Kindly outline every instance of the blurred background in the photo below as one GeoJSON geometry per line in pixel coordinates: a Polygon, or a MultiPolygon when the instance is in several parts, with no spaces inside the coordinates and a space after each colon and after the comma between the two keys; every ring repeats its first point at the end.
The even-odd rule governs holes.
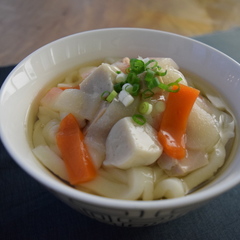
{"type": "Polygon", "coordinates": [[[20,61],[33,51],[46,44],[59,38],[75,33],[94,29],[116,27],[136,27],[154,29],[166,31],[192,37],[215,32],[227,30],[240,26],[240,0],[0,0],[0,66],[5,66],[18,63],[20,61]]]}

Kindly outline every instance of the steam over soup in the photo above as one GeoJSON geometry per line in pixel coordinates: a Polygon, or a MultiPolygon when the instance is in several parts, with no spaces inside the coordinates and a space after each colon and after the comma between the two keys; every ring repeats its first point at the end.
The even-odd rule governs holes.
{"type": "Polygon", "coordinates": [[[223,109],[219,109],[188,81],[180,71],[178,66],[171,58],[144,58],[130,59],[126,57],[116,61],[106,61],[98,66],[83,67],[71,73],[60,83],[55,87],[51,88],[41,100],[33,133],[34,154],[44,166],[60,178],[80,190],[111,198],[135,200],[150,200],[181,197],[187,194],[194,188],[214,176],[219,169],[224,164],[226,156],[226,145],[230,139],[234,137],[234,122],[232,116],[223,109]]]}

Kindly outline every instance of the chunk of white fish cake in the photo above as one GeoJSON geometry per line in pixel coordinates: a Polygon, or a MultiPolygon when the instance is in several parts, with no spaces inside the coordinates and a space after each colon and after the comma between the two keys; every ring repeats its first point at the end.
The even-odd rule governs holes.
{"type": "Polygon", "coordinates": [[[149,165],[153,163],[159,158],[162,153],[162,147],[158,141],[157,134],[155,130],[152,126],[147,123],[140,125],[134,122],[131,117],[125,117],[120,120],[114,125],[109,134],[106,141],[106,158],[103,163],[104,166],[113,167],[113,166],[117,167],[121,169],[127,169],[133,167],[144,166],[149,165]]]}

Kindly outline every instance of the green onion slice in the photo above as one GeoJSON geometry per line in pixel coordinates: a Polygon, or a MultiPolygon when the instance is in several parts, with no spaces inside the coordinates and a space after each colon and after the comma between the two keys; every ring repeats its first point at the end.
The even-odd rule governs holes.
{"type": "Polygon", "coordinates": [[[118,93],[114,90],[108,95],[109,96],[105,99],[107,100],[105,101],[112,102],[115,97],[116,97],[118,93]]]}
{"type": "Polygon", "coordinates": [[[132,85],[136,83],[139,83],[140,81],[140,80],[136,73],[132,72],[130,72],[127,77],[126,82],[132,84],[132,85]]]}
{"type": "Polygon", "coordinates": [[[140,125],[144,125],[146,123],[146,119],[144,118],[145,117],[139,114],[136,114],[132,116],[133,121],[140,125]]]}
{"type": "Polygon", "coordinates": [[[131,95],[136,96],[139,94],[140,86],[140,84],[135,83],[134,85],[133,83],[133,86],[132,90],[131,95]]]}
{"type": "Polygon", "coordinates": [[[151,80],[153,81],[151,81],[147,84],[149,89],[152,89],[159,86],[160,83],[158,79],[156,77],[151,80]]]}
{"type": "Polygon", "coordinates": [[[108,99],[107,98],[110,94],[110,92],[108,91],[104,91],[101,95],[101,99],[104,100],[108,99]]]}
{"type": "Polygon", "coordinates": [[[163,71],[165,72],[158,71],[157,70],[156,75],[161,76],[165,76],[167,74],[167,70],[163,71]]]}
{"type": "Polygon", "coordinates": [[[147,89],[142,93],[142,97],[145,99],[152,97],[154,94],[154,92],[149,89],[147,89]]]}
{"type": "Polygon", "coordinates": [[[131,94],[133,87],[130,83],[126,83],[122,86],[122,90],[124,90],[131,94]]]}
{"type": "Polygon", "coordinates": [[[166,91],[171,92],[177,92],[181,89],[180,88],[179,82],[182,81],[182,78],[177,79],[175,82],[173,82],[168,84],[160,83],[159,83],[158,87],[166,91]],[[177,88],[174,88],[175,85],[177,88]]]}
{"type": "Polygon", "coordinates": [[[158,68],[158,62],[154,59],[149,60],[145,65],[145,68],[148,69],[153,69],[158,68]],[[149,68],[146,67],[150,64],[153,63],[155,64],[151,67],[149,68]]]}
{"type": "Polygon", "coordinates": [[[138,74],[142,73],[142,71],[143,73],[145,69],[145,65],[143,61],[135,58],[131,58],[133,59],[130,59],[130,70],[135,73],[138,74]]]}
{"type": "Polygon", "coordinates": [[[149,69],[148,68],[144,79],[147,83],[151,82],[154,78],[155,76],[155,72],[149,69]]]}
{"type": "Polygon", "coordinates": [[[171,92],[177,92],[181,89],[180,88],[179,82],[182,81],[182,78],[178,78],[175,82],[168,84],[168,91],[171,92]],[[175,85],[177,88],[174,88],[175,85]]]}
{"type": "Polygon", "coordinates": [[[152,111],[152,105],[150,103],[146,102],[142,102],[139,106],[138,111],[142,114],[146,114],[147,115],[151,113],[152,111]]]}
{"type": "Polygon", "coordinates": [[[124,82],[118,82],[120,83],[116,83],[114,86],[114,90],[118,93],[122,90],[122,86],[124,85],[124,82]]]}

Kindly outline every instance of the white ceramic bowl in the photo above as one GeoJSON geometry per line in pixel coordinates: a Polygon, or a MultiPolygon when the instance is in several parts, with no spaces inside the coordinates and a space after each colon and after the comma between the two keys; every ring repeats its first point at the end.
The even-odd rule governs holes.
{"type": "Polygon", "coordinates": [[[0,108],[0,128],[2,140],[6,148],[18,165],[31,176],[46,187],[54,194],[76,210],[100,221],[121,226],[146,226],[165,222],[181,216],[223,193],[240,183],[240,160],[239,135],[236,136],[234,146],[227,167],[217,179],[202,189],[185,197],[167,200],[147,201],[130,201],[109,199],[78,191],[64,184],[56,178],[37,161],[31,151],[31,145],[29,140],[33,119],[28,117],[28,112],[33,101],[42,89],[57,76],[74,67],[93,60],[108,57],[135,57],[140,56],[144,57],[151,56],[169,57],[174,59],[180,67],[190,71],[200,76],[222,96],[236,117],[236,132],[239,133],[240,119],[240,65],[224,54],[210,47],[195,40],[173,34],[154,30],[118,28],[116,29],[104,29],[79,33],[60,39],[45,46],[34,52],[17,65],[6,80],[1,89],[0,108]]]}

